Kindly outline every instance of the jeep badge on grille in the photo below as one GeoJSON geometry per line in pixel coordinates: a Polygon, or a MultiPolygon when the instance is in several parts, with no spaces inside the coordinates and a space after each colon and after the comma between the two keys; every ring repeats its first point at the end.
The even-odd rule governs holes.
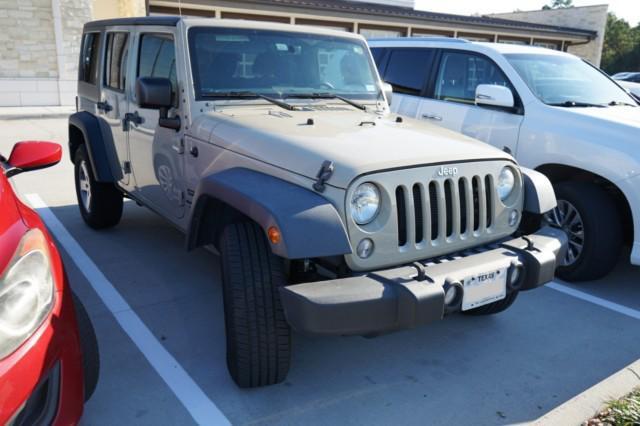
{"type": "Polygon", "coordinates": [[[454,176],[458,174],[458,170],[457,167],[450,167],[440,166],[440,167],[437,171],[437,176],[442,177],[450,176],[454,176]]]}

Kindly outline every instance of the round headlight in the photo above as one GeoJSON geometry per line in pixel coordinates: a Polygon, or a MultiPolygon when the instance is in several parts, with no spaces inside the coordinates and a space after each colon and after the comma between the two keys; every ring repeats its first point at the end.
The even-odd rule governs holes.
{"type": "Polygon", "coordinates": [[[368,224],[375,218],[379,211],[380,203],[380,192],[376,185],[372,183],[363,183],[357,187],[352,196],[351,201],[351,214],[353,219],[357,224],[362,225],[368,224]]]}
{"type": "Polygon", "coordinates": [[[515,175],[511,167],[505,166],[501,171],[498,178],[497,187],[497,191],[501,201],[505,201],[511,194],[515,186],[515,175]]]}

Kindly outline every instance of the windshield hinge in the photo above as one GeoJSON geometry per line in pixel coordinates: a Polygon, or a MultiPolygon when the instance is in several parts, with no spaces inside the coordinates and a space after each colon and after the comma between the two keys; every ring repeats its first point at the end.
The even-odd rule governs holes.
{"type": "Polygon", "coordinates": [[[325,160],[322,165],[316,176],[316,181],[313,185],[313,189],[320,193],[324,192],[325,188],[325,183],[329,180],[332,175],[334,171],[334,165],[332,161],[325,160]]]}

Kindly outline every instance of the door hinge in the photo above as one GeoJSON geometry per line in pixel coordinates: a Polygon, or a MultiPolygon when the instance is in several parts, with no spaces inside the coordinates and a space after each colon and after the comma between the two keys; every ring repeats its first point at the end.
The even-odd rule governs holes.
{"type": "Polygon", "coordinates": [[[125,161],[123,165],[123,170],[125,174],[130,174],[131,172],[131,163],[129,161],[125,161]]]}

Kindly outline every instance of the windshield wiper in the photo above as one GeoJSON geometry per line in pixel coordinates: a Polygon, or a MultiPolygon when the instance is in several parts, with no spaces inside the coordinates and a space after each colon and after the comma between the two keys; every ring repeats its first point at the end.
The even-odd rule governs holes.
{"type": "Polygon", "coordinates": [[[295,106],[280,100],[272,98],[268,96],[261,94],[249,91],[228,91],[226,92],[217,92],[203,93],[202,97],[211,99],[212,98],[235,98],[239,99],[244,98],[258,98],[263,99],[273,104],[290,111],[294,111],[296,108],[295,106]]]}
{"type": "Polygon", "coordinates": [[[616,102],[615,100],[608,103],[609,106],[630,106],[634,107],[638,105],[635,105],[630,103],[617,101],[616,102]]]}
{"type": "Polygon", "coordinates": [[[288,94],[283,96],[283,98],[309,99],[338,99],[352,106],[361,110],[366,111],[366,106],[364,105],[344,97],[331,93],[296,93],[294,94],[288,94]]]}
{"type": "Polygon", "coordinates": [[[568,107],[595,107],[604,108],[607,106],[603,104],[590,103],[577,101],[573,101],[569,100],[570,101],[566,101],[558,103],[553,103],[547,104],[551,106],[568,107]]]}

